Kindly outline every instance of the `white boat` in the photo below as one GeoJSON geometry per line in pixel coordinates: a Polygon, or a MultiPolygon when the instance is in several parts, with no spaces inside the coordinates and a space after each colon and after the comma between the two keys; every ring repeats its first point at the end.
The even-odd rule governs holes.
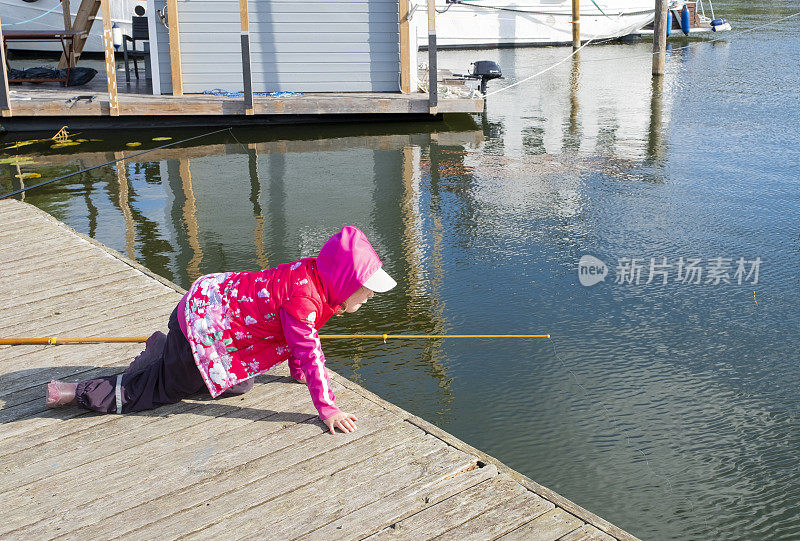
{"type": "MultiPolygon", "coordinates": [[[[572,43],[572,0],[435,0],[437,13],[435,19],[437,48],[460,48],[551,45],[572,43]]],[[[582,41],[622,37],[634,33],[654,20],[654,4],[652,0],[581,0],[580,5],[580,28],[582,41]]],[[[411,19],[416,26],[417,42],[420,48],[428,48],[428,36],[426,7],[424,3],[418,5],[411,19]]]]}
{"type": "MultiPolygon", "coordinates": [[[[716,18],[711,0],[697,0],[693,1],[671,0],[668,4],[668,23],[670,27],[669,37],[674,37],[712,32],[730,31],[732,27],[725,18],[716,18]],[[682,21],[682,13],[685,6],[689,18],[682,21]],[[688,33],[683,31],[683,22],[688,22],[688,33]]],[[[653,25],[649,24],[638,32],[643,35],[653,35],[653,25]]]]}
{"type": "MultiPolygon", "coordinates": [[[[3,30],[64,30],[64,18],[60,0],[0,0],[0,17],[3,30]]],[[[112,24],[116,23],[121,28],[122,33],[129,34],[131,26],[131,17],[134,13],[134,9],[138,4],[146,8],[147,0],[114,0],[110,3],[112,24]]],[[[83,50],[87,52],[103,52],[102,29],[102,22],[98,12],[98,17],[93,25],[83,50]]],[[[61,51],[60,43],[48,42],[9,42],[9,49],[36,51],[61,51]]],[[[70,4],[71,18],[73,22],[82,0],[71,0],[70,4]]]]}

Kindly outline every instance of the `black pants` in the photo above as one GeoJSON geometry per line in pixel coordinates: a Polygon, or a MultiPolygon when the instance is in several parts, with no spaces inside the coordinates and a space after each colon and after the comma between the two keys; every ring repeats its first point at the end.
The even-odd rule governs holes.
{"type": "MultiPolygon", "coordinates": [[[[129,413],[156,408],[163,405],[175,403],[207,388],[195,363],[189,343],[178,325],[177,308],[171,314],[168,325],[169,331],[164,342],[162,351],[146,352],[155,356],[146,365],[132,372],[122,374],[120,393],[122,405],[121,413],[129,413]]],[[[100,412],[110,413],[118,411],[116,396],[117,376],[109,376],[79,382],[76,392],[77,403],[84,408],[100,412]]],[[[248,382],[252,387],[252,379],[248,382]]]]}

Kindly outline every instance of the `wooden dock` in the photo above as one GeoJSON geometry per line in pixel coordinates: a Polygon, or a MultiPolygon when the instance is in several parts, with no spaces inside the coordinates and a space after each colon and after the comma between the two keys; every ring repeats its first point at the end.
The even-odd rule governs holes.
{"type": "MultiPolygon", "coordinates": [[[[201,396],[153,411],[127,415],[99,415],[73,407],[51,410],[44,407],[45,384],[51,379],[77,380],[118,373],[142,348],[139,344],[47,346],[0,346],[0,472],[0,538],[13,539],[80,538],[98,539],[251,538],[263,533],[268,539],[466,539],[581,540],[636,539],[624,531],[423,420],[391,404],[337,374],[330,373],[339,403],[360,417],[358,432],[331,436],[318,419],[305,387],[291,381],[285,367],[258,378],[254,389],[241,397],[213,400],[201,396]]],[[[5,302],[0,337],[143,335],[162,328],[184,290],[23,202],[0,200],[0,293],[5,302]]]]}
{"type": "MultiPolygon", "coordinates": [[[[390,93],[392,92],[306,93],[286,97],[256,96],[253,100],[253,114],[247,114],[243,98],[198,94],[185,94],[181,96],[147,94],[144,79],[139,83],[120,83],[117,97],[119,116],[111,115],[105,81],[97,78],[88,85],[77,87],[63,87],[56,83],[11,85],[9,92],[11,113],[3,112],[0,126],[8,132],[57,129],[66,124],[72,129],[176,127],[303,124],[339,122],[362,122],[396,120],[425,120],[444,114],[461,114],[482,113],[484,105],[482,98],[448,97],[439,99],[437,116],[430,114],[428,93],[390,93]]],[[[467,93],[465,82],[447,78],[452,75],[444,70],[439,76],[449,87],[467,93]]]]}

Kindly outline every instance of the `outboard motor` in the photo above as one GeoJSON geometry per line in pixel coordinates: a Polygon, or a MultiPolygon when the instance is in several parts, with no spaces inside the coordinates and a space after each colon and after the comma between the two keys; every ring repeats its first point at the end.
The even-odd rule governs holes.
{"type": "Polygon", "coordinates": [[[499,65],[493,61],[483,60],[472,63],[473,69],[472,74],[453,74],[457,77],[468,79],[480,80],[480,92],[485,95],[486,93],[487,82],[492,79],[502,78],[502,74],[499,65]]]}
{"type": "Polygon", "coordinates": [[[472,64],[473,66],[472,78],[476,79],[480,79],[480,91],[482,94],[486,94],[487,83],[489,80],[502,78],[502,73],[500,67],[495,61],[483,60],[481,61],[477,61],[472,64]]]}

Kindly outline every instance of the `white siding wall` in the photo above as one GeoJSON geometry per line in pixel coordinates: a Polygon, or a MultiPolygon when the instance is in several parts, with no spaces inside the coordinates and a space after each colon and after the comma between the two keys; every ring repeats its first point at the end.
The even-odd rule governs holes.
{"type": "MultiPolygon", "coordinates": [[[[309,2],[293,0],[250,0],[249,9],[253,91],[341,92],[346,91],[398,91],[400,74],[398,0],[316,0],[309,2]]],[[[181,57],[184,93],[196,93],[215,88],[233,91],[242,90],[240,23],[238,0],[178,0],[181,41],[181,57]]],[[[169,65],[168,44],[165,51],[159,34],[160,64],[169,65]]],[[[162,91],[169,78],[162,75],[162,91]]]]}

